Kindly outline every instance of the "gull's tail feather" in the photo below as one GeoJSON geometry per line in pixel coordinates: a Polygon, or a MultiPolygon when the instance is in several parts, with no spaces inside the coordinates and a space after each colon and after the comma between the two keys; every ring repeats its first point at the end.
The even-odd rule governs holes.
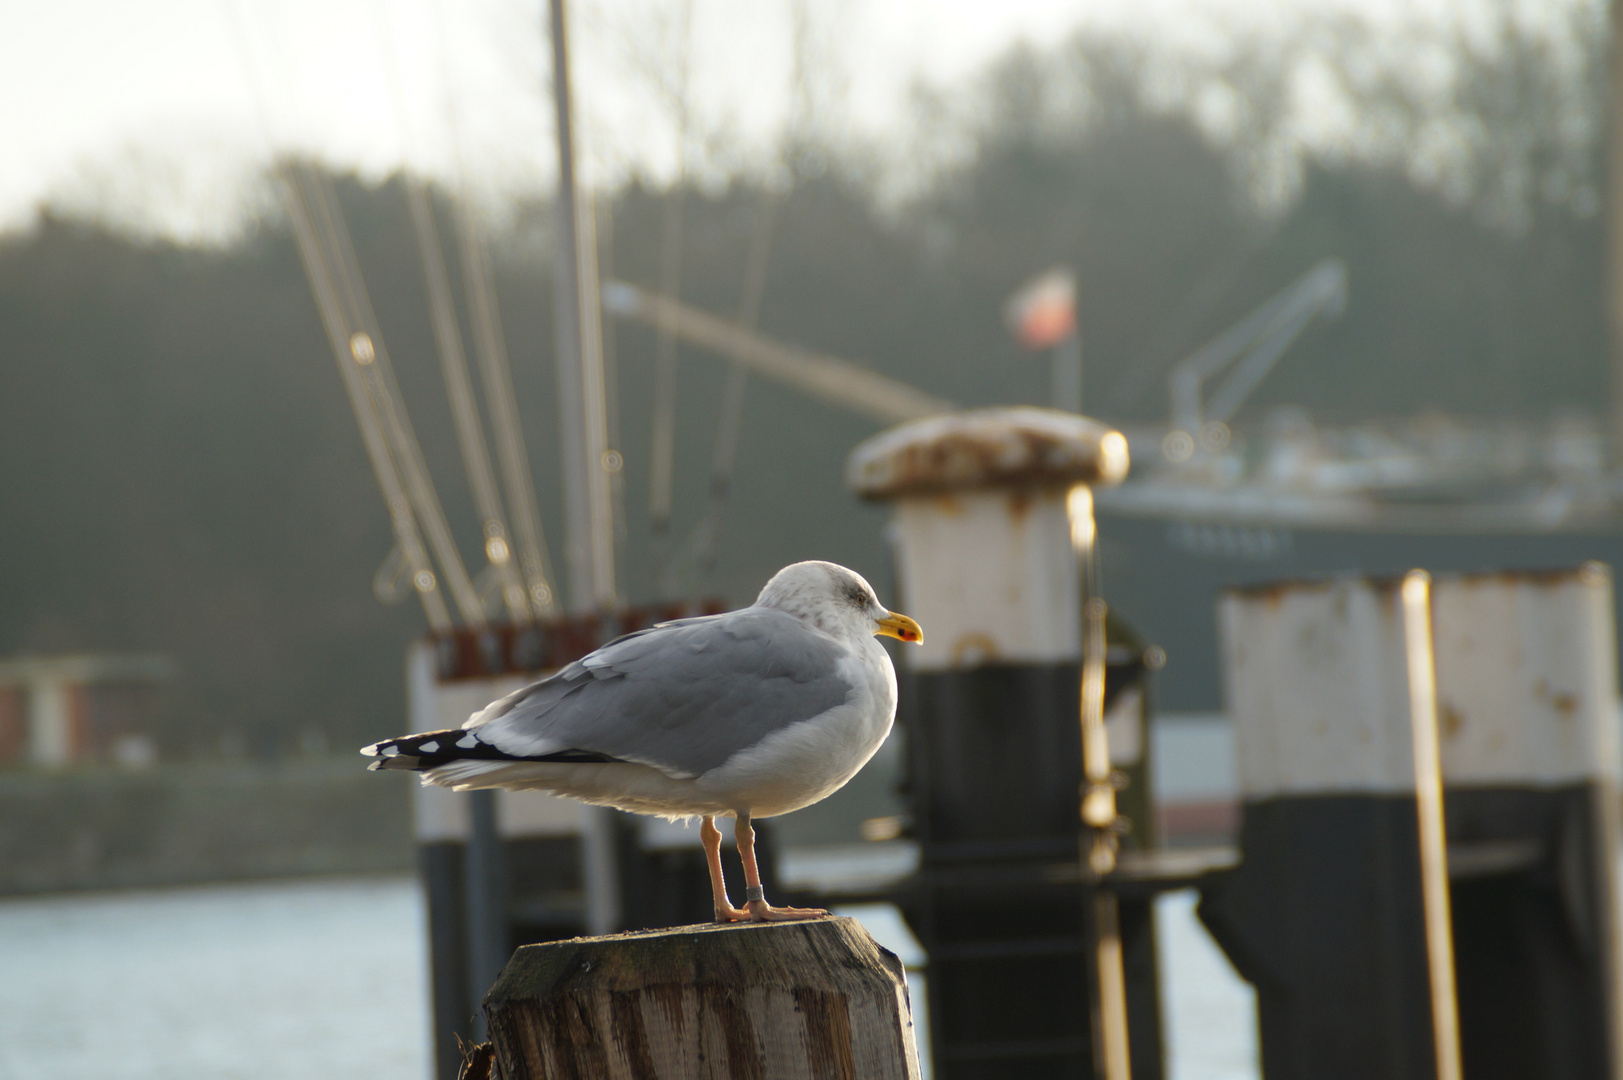
{"type": "Polygon", "coordinates": [[[569,751],[533,757],[512,756],[471,737],[463,730],[424,733],[386,741],[363,748],[362,753],[375,758],[368,768],[374,770],[404,770],[416,772],[424,786],[439,786],[463,790],[507,786],[548,790],[554,786],[546,781],[566,781],[569,766],[623,765],[615,759],[585,751],[569,751]]]}
{"type": "Polygon", "coordinates": [[[459,790],[502,786],[516,776],[521,779],[532,780],[544,775],[546,766],[518,759],[489,760],[468,759],[454,761],[425,770],[420,777],[425,785],[448,787],[459,790]]]}
{"type": "Polygon", "coordinates": [[[524,756],[509,754],[479,737],[477,729],[450,729],[416,734],[382,741],[362,748],[360,753],[375,759],[367,766],[371,770],[403,770],[434,774],[433,783],[447,783],[445,777],[470,778],[517,763],[610,763],[618,760],[596,752],[572,749],[534,756],[524,756]]]}

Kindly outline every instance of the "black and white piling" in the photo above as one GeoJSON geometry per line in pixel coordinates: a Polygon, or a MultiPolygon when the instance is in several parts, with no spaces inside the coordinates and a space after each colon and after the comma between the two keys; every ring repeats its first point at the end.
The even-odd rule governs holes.
{"type": "Polygon", "coordinates": [[[1616,648],[1610,571],[1591,563],[1573,570],[1443,577],[1431,583],[1429,603],[1436,709],[1426,718],[1411,695],[1417,661],[1403,622],[1403,583],[1396,579],[1347,579],[1232,590],[1219,604],[1228,709],[1235,726],[1243,806],[1242,865],[1207,885],[1200,914],[1258,995],[1263,1070],[1270,1080],[1448,1076],[1444,984],[1434,969],[1438,943],[1428,929],[1415,721],[1434,722],[1446,821],[1448,909],[1463,1074],[1477,1080],[1518,1077],[1617,1078],[1618,1068],[1617,803],[1618,771],[1616,648]]]}
{"type": "MultiPolygon", "coordinates": [[[[936,1074],[946,1080],[1001,1076],[1074,1077],[1094,1072],[1089,911],[1091,892],[1079,868],[1079,790],[1083,777],[1079,718],[1086,552],[1094,536],[1089,485],[1117,483],[1127,470],[1127,445],[1121,434],[1086,418],[1043,409],[992,409],[939,416],[895,428],[857,447],[848,463],[848,481],[861,495],[893,504],[900,598],[928,629],[923,646],[905,654],[899,720],[906,734],[908,785],[922,870],[894,894],[929,954],[932,1055],[936,1074]]],[[[1120,917],[1134,1077],[1159,1077],[1161,1060],[1151,906],[1145,898],[1122,901],[1120,917]]],[[[1105,705],[1130,704],[1117,723],[1141,723],[1142,696],[1120,693],[1144,668],[1136,655],[1111,666],[1105,705]]]]}

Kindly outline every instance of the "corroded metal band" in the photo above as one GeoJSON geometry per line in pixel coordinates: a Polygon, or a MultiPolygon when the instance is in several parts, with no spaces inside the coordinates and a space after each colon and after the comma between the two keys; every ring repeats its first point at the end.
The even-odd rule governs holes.
{"type": "Polygon", "coordinates": [[[746,888],[745,895],[746,902],[757,901],[764,901],[764,886],[751,886],[746,888]]]}

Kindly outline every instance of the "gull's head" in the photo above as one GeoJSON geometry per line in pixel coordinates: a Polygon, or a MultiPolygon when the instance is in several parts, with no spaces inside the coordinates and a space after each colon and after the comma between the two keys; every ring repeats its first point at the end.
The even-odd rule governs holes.
{"type": "Polygon", "coordinates": [[[873,589],[860,574],[836,564],[820,561],[808,561],[789,565],[773,576],[760,593],[755,605],[784,611],[836,637],[888,636],[916,644],[922,640],[922,631],[916,622],[907,616],[892,612],[880,604],[873,589]]]}

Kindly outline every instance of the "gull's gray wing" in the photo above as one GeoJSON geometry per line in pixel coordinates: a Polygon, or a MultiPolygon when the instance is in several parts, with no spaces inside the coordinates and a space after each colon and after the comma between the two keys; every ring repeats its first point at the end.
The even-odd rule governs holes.
{"type": "Polygon", "coordinates": [[[491,704],[466,724],[477,739],[515,757],[584,761],[615,760],[647,764],[676,777],[696,777],[788,725],[812,718],[846,701],[852,686],[837,673],[842,647],[788,614],[764,608],[748,608],[730,613],[666,623],[616,640],[552,675],[491,704]]]}

